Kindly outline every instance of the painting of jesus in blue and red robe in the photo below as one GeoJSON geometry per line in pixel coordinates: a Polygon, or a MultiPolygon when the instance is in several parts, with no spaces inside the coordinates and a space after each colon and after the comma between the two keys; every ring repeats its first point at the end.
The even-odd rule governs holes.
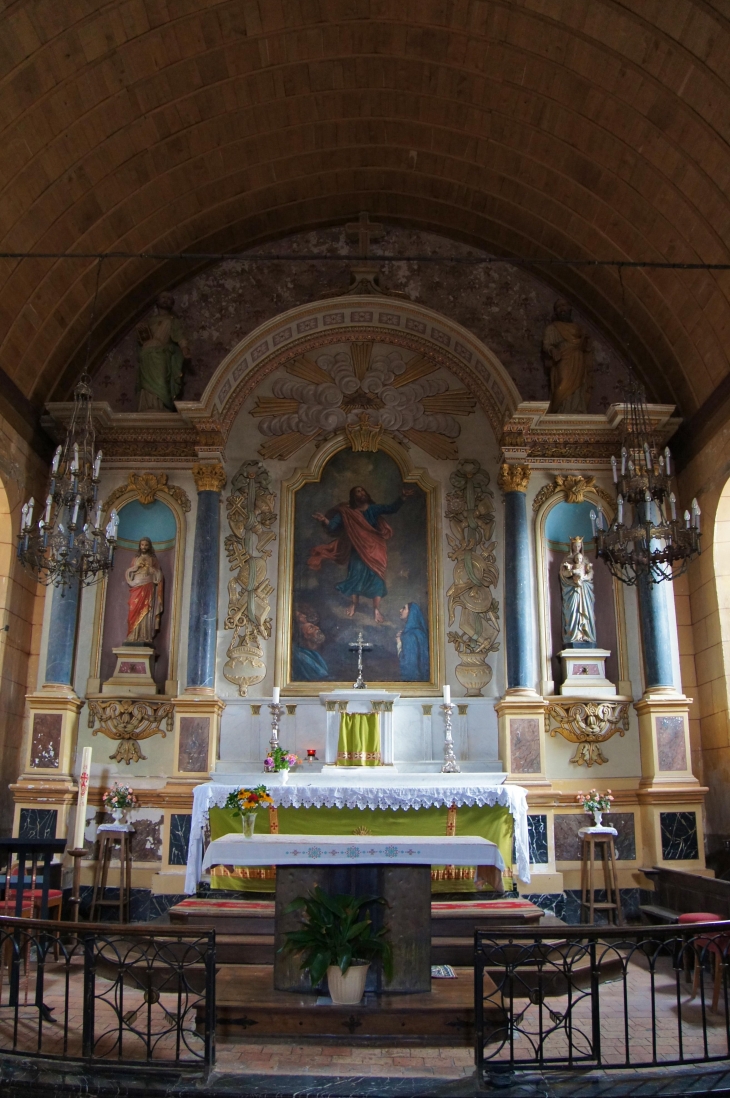
{"type": "Polygon", "coordinates": [[[429,629],[429,575],[426,492],[416,484],[404,482],[396,462],[386,452],[357,453],[344,449],[333,456],[324,468],[320,481],[303,485],[296,493],[291,633],[291,682],[352,682],[357,664],[347,645],[361,631],[372,647],[365,656],[365,677],[368,683],[430,681],[429,629]]]}

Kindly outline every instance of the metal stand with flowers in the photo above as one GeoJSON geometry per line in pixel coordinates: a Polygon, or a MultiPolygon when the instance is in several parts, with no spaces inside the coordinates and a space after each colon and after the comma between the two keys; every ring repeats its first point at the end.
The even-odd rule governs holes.
{"type": "Polygon", "coordinates": [[[113,786],[104,793],[102,801],[104,807],[111,812],[115,823],[121,825],[126,822],[125,817],[127,812],[139,804],[131,786],[115,782],[113,786]]]}
{"type": "Polygon", "coordinates": [[[240,814],[242,821],[244,838],[252,838],[255,830],[256,814],[259,808],[271,808],[274,802],[264,785],[260,785],[252,789],[244,788],[234,791],[229,794],[225,803],[225,808],[236,811],[240,814]]]}
{"type": "Polygon", "coordinates": [[[599,794],[596,789],[591,789],[588,793],[578,792],[576,799],[582,806],[586,814],[593,814],[594,828],[584,830],[599,830],[616,834],[616,830],[602,823],[602,813],[610,810],[610,806],[614,799],[609,788],[604,794],[599,794]]]}
{"type": "Polygon", "coordinates": [[[286,782],[290,770],[301,763],[300,758],[295,754],[277,745],[272,747],[264,761],[264,769],[267,774],[277,774],[281,783],[286,782]]]}

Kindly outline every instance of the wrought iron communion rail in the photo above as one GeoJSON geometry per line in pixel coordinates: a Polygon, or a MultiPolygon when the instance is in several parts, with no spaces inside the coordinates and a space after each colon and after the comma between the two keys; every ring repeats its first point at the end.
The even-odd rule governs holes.
{"type": "Polygon", "coordinates": [[[560,926],[536,932],[534,928],[498,928],[475,931],[475,1057],[479,1077],[508,1070],[643,1068],[705,1063],[730,1059],[730,1015],[728,1010],[730,922],[659,927],[560,926]]]}
{"type": "Polygon", "coordinates": [[[81,924],[0,917],[0,1053],[74,1061],[114,1063],[130,1067],[192,1069],[205,1073],[215,1061],[215,931],[178,931],[166,926],[160,928],[81,924]]]}

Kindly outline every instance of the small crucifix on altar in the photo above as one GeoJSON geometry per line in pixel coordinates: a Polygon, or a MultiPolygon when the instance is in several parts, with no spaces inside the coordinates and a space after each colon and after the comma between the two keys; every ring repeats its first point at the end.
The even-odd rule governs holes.
{"type": "Polygon", "coordinates": [[[358,655],[358,675],[357,679],[353,685],[353,689],[366,689],[367,685],[363,679],[363,664],[362,657],[363,651],[371,650],[373,646],[370,642],[364,641],[362,631],[359,631],[357,640],[353,642],[349,642],[348,648],[352,651],[357,651],[358,655]]]}

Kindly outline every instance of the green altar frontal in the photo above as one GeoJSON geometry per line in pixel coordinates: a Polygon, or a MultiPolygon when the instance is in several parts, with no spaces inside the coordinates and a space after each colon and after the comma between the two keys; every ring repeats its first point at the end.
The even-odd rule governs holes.
{"type": "MultiPolygon", "coordinates": [[[[502,877],[507,890],[512,886],[513,839],[514,821],[508,807],[451,806],[414,809],[373,809],[316,807],[263,810],[257,813],[256,828],[265,833],[295,834],[400,836],[407,835],[445,835],[480,836],[498,845],[506,867],[502,877]]],[[[276,867],[216,866],[211,869],[210,889],[248,892],[273,892],[275,888],[276,867]]],[[[477,867],[459,866],[432,866],[432,892],[481,892],[494,890],[485,877],[474,879],[477,867]]],[[[233,832],[242,832],[242,819],[234,810],[212,807],[208,810],[211,841],[233,832]]]]}

